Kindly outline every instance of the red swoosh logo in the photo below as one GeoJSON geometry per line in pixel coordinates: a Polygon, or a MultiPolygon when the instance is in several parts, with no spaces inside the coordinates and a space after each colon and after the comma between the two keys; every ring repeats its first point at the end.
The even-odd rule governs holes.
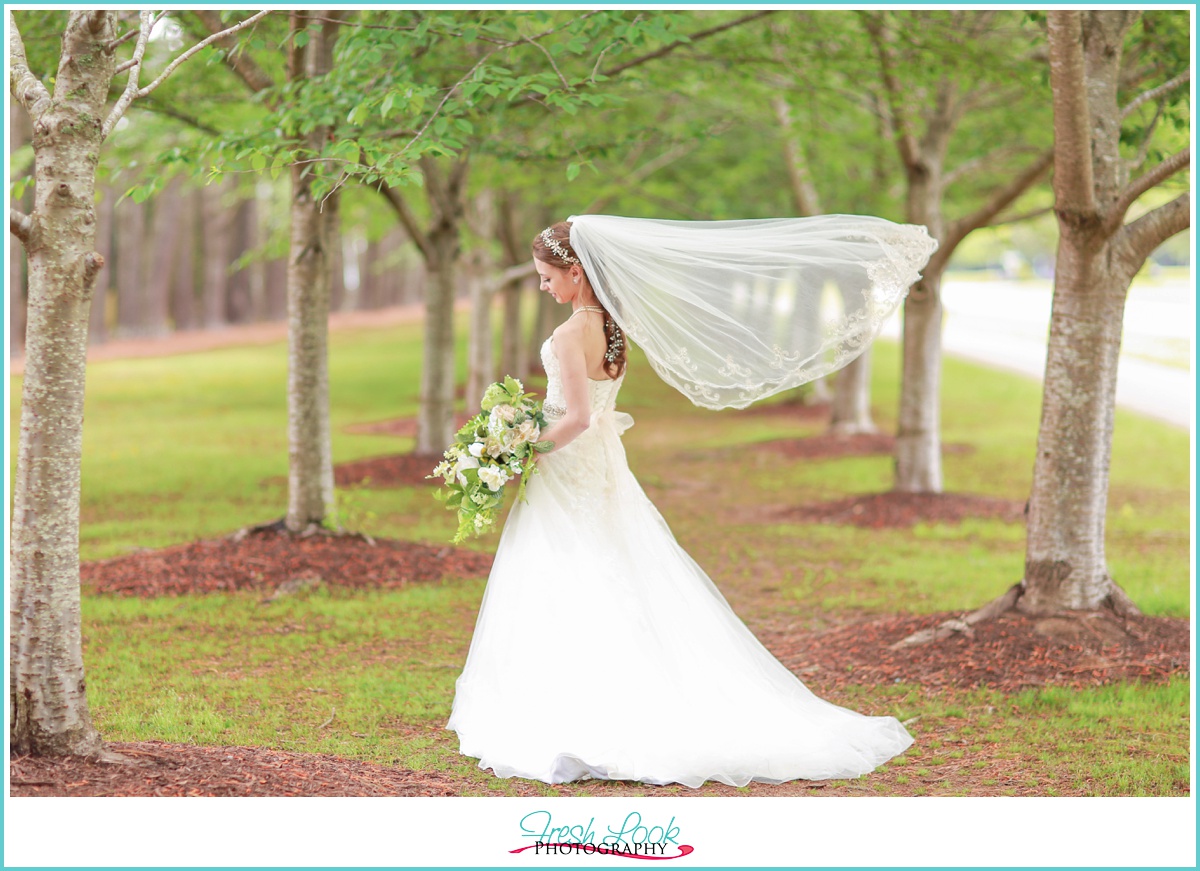
{"type": "MultiPolygon", "coordinates": [[[[691,845],[680,845],[678,854],[673,856],[661,855],[646,855],[608,848],[600,845],[595,845],[594,854],[602,854],[647,860],[665,860],[681,858],[692,853],[694,849],[691,845]]],[[[510,853],[519,853],[528,849],[540,847],[579,847],[583,845],[564,843],[554,844],[537,844],[511,850],[510,853]]],[[[577,851],[572,851],[584,855],[588,855],[582,848],[577,851]]]]}

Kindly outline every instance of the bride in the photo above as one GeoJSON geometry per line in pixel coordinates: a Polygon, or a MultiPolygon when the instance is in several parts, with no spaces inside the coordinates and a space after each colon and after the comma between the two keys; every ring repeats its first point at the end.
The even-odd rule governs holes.
{"type": "Polygon", "coordinates": [[[914,740],[894,716],[867,716],[819,699],[754,637],[703,570],[682,549],[628,467],[620,436],[634,421],[614,407],[626,371],[626,334],[643,348],[657,373],[702,406],[739,406],[842,366],[869,342],[937,245],[922,228],[853,216],[698,224],[585,215],[547,228],[532,241],[541,290],[574,309],[540,349],[548,381],[543,408],[553,449],[540,457],[523,503],[514,504],[502,534],[446,729],[457,731],[462,752],[499,777],[522,777],[552,783],[592,778],[699,787],[708,779],[731,785],[858,777],[905,750],[914,740]],[[830,303],[842,301],[832,320],[817,330],[814,312],[830,303]]]}

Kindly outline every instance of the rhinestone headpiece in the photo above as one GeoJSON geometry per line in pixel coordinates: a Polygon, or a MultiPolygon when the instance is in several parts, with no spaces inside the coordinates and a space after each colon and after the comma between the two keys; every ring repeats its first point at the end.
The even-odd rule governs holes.
{"type": "Polygon", "coordinates": [[[543,241],[546,245],[558,258],[572,264],[580,264],[579,259],[568,254],[566,250],[558,240],[553,237],[552,232],[552,228],[547,227],[540,235],[543,241]]]}

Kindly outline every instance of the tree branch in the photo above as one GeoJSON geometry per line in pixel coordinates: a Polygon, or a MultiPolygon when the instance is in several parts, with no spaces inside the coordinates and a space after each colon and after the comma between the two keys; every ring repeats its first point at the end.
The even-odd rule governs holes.
{"type": "Polygon", "coordinates": [[[903,108],[900,93],[901,88],[893,68],[891,52],[885,43],[884,26],[881,17],[864,11],[860,16],[875,48],[877,58],[891,116],[894,139],[902,161],[907,168],[915,167],[918,162],[917,143],[903,108]]]}
{"type": "Polygon", "coordinates": [[[1036,218],[1049,213],[1053,212],[1053,205],[1030,210],[1006,217],[992,220],[988,222],[987,226],[994,227],[1018,223],[1036,218]]]}
{"type": "Polygon", "coordinates": [[[601,74],[606,77],[611,77],[631,68],[663,56],[683,46],[692,44],[697,41],[772,14],[777,10],[760,10],[723,24],[694,33],[689,35],[687,40],[678,40],[650,53],[603,70],[601,74]]]}
{"type": "Polygon", "coordinates": [[[161,103],[153,99],[147,99],[139,102],[134,106],[139,110],[172,118],[211,136],[218,137],[222,135],[222,131],[206,124],[197,118],[170,106],[161,103]]]}
{"type": "Polygon", "coordinates": [[[1126,186],[1107,214],[1105,223],[1111,230],[1115,230],[1122,223],[1129,208],[1141,195],[1190,165],[1190,148],[1185,148],[1164,160],[1155,167],[1132,181],[1126,186]]]}
{"type": "Polygon", "coordinates": [[[396,213],[399,220],[427,263],[433,262],[435,254],[427,237],[421,229],[416,217],[402,194],[383,180],[372,184],[386,199],[396,213]]]}
{"type": "Polygon", "coordinates": [[[1091,120],[1087,95],[1087,85],[1083,46],[1081,12],[1077,10],[1056,10],[1047,13],[1050,60],[1050,70],[1055,134],[1054,175],[1055,209],[1061,215],[1072,215],[1076,221],[1095,218],[1096,211],[1091,144],[1091,120]]]}
{"type": "Polygon", "coordinates": [[[1140,94],[1124,107],[1122,108],[1120,117],[1123,120],[1131,114],[1140,106],[1147,102],[1157,99],[1190,80],[1190,69],[1158,86],[1140,94]]]}
{"type": "Polygon", "coordinates": [[[33,224],[31,218],[27,215],[17,210],[13,209],[10,213],[10,232],[14,235],[21,241],[23,245],[28,245],[33,229],[33,224]]]}
{"type": "Polygon", "coordinates": [[[1018,143],[1005,143],[976,157],[969,159],[945,172],[943,176],[943,187],[947,188],[978,168],[989,166],[1013,156],[1039,150],[1031,146],[1018,143]]]}
{"type": "Polygon", "coordinates": [[[531,259],[526,262],[511,266],[491,276],[486,282],[485,286],[490,294],[512,282],[524,279],[535,275],[536,269],[531,259]]]}
{"type": "Polygon", "coordinates": [[[275,82],[246,52],[234,51],[236,42],[222,35],[224,27],[216,10],[194,10],[193,13],[210,33],[218,36],[218,44],[226,50],[224,60],[227,66],[246,83],[252,92],[257,93],[275,86],[275,82]]]}
{"type": "Polygon", "coordinates": [[[24,107],[35,123],[47,109],[51,98],[45,86],[28,67],[24,44],[13,14],[8,11],[10,61],[10,91],[24,107]]]}
{"type": "Polygon", "coordinates": [[[1134,258],[1139,267],[1158,246],[1174,235],[1190,228],[1190,192],[1186,192],[1170,202],[1153,210],[1120,229],[1118,238],[1134,258]]]}
{"type": "Polygon", "coordinates": [[[971,232],[986,225],[1030,187],[1050,168],[1054,161],[1054,149],[1048,149],[1033,161],[1006,186],[996,192],[986,203],[973,213],[950,222],[936,256],[948,258],[958,244],[971,232]]]}
{"type": "Polygon", "coordinates": [[[147,43],[153,23],[153,13],[147,9],[139,13],[140,24],[138,36],[135,45],[126,86],[123,92],[114,105],[102,127],[101,139],[105,139],[110,135],[116,124],[123,115],[138,93],[138,80],[147,43]]]}
{"type": "Polygon", "coordinates": [[[229,38],[234,34],[252,25],[273,11],[268,9],[260,11],[239,23],[220,32],[212,35],[184,52],[172,61],[153,82],[137,91],[136,97],[144,97],[156,88],[180,65],[196,53],[217,40],[229,38]]]}

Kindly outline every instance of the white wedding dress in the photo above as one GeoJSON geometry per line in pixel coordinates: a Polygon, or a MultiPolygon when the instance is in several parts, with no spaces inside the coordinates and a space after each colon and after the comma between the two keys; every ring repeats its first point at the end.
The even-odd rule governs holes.
{"type": "MultiPolygon", "coordinates": [[[[701,568],[683,550],[630,471],[620,437],[633,419],[613,408],[622,379],[590,382],[591,426],[567,446],[543,456],[527,488],[527,502],[514,505],[503,531],[446,728],[458,732],[461,752],[502,778],[514,776],[556,783],[591,777],[699,787],[708,779],[732,785],[858,777],[910,747],[913,738],[894,716],[866,716],[819,699],[756,639],[701,568]]],[[[549,338],[540,351],[548,378],[546,404],[565,407],[558,364],[549,338]]]]}

